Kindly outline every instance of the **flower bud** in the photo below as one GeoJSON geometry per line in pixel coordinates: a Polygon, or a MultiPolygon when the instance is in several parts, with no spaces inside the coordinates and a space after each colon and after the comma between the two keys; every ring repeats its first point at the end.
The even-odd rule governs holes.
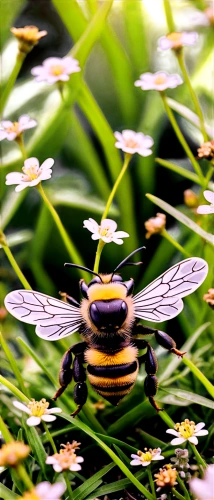
{"type": "Polygon", "coordinates": [[[41,38],[47,35],[47,30],[39,31],[38,27],[34,26],[26,26],[23,28],[18,28],[12,27],[10,31],[11,31],[18,40],[18,44],[19,52],[26,54],[28,54],[38,42],[41,38]]]}
{"type": "Polygon", "coordinates": [[[146,239],[148,239],[154,234],[161,233],[165,228],[166,222],[166,218],[165,214],[159,213],[158,214],[157,212],[156,217],[151,218],[147,221],[145,223],[145,227],[147,231],[146,235],[146,239]]]}

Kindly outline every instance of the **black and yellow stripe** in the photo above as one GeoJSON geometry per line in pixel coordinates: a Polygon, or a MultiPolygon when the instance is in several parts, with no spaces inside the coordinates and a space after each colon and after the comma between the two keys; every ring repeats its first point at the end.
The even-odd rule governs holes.
{"type": "Polygon", "coordinates": [[[130,392],[136,380],[139,368],[137,358],[137,349],[131,345],[114,354],[109,354],[93,349],[88,349],[85,355],[86,361],[89,362],[87,369],[88,374],[88,378],[94,390],[100,394],[104,399],[108,400],[111,404],[116,405],[118,404],[120,400],[130,392]]]}

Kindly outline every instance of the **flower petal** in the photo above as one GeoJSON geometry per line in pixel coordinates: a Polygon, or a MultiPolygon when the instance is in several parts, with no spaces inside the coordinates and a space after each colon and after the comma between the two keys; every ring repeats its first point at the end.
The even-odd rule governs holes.
{"type": "Polygon", "coordinates": [[[214,191],[206,190],[205,190],[203,194],[206,200],[212,204],[214,204],[214,191]]]}
{"type": "Polygon", "coordinates": [[[30,186],[30,182],[23,182],[23,183],[18,185],[17,187],[16,185],[15,191],[18,192],[19,192],[26,188],[30,186]]]}
{"type": "Polygon", "coordinates": [[[168,429],[167,428],[166,433],[174,435],[178,437],[180,436],[179,432],[173,429],[168,429]]]}
{"type": "Polygon", "coordinates": [[[6,180],[6,185],[11,185],[20,183],[23,179],[23,174],[19,172],[12,172],[8,174],[7,173],[6,180]]]}
{"type": "Polygon", "coordinates": [[[193,444],[196,445],[198,444],[198,440],[196,436],[192,436],[188,438],[188,441],[193,444]]]}
{"type": "Polygon", "coordinates": [[[30,409],[25,405],[22,403],[18,401],[13,401],[13,405],[20,410],[30,415],[31,413],[30,409]]]}
{"type": "Polygon", "coordinates": [[[47,414],[45,414],[41,416],[41,419],[46,422],[51,422],[57,419],[56,418],[54,415],[47,414]]]}
{"type": "Polygon", "coordinates": [[[84,462],[84,458],[80,456],[77,456],[76,459],[76,463],[80,463],[84,462]]]}
{"type": "Polygon", "coordinates": [[[50,492],[47,497],[48,498],[44,497],[45,499],[46,500],[58,500],[62,495],[66,489],[65,485],[63,483],[59,482],[56,483],[50,486],[50,492]]]}
{"type": "MultiPolygon", "coordinates": [[[[194,478],[189,481],[190,489],[193,493],[197,500],[206,500],[204,499],[205,487],[204,480],[203,480],[196,478],[194,478]]],[[[212,497],[208,497],[208,500],[211,500],[212,497]]]]}
{"type": "Polygon", "coordinates": [[[52,464],[50,465],[57,464],[58,462],[56,458],[53,457],[55,456],[48,456],[45,463],[48,464],[52,464]]]}
{"type": "Polygon", "coordinates": [[[183,444],[186,440],[185,438],[179,437],[181,438],[176,438],[171,441],[171,444],[175,446],[178,445],[183,444]]]}
{"type": "Polygon", "coordinates": [[[54,160],[53,158],[49,158],[47,159],[41,164],[40,169],[44,171],[44,170],[51,169],[54,164],[54,160]]]}
{"type": "Polygon", "coordinates": [[[200,430],[196,432],[195,431],[195,436],[204,436],[208,434],[208,430],[202,429],[204,430],[200,430]]]}
{"type": "Polygon", "coordinates": [[[71,471],[76,471],[81,470],[81,466],[79,464],[75,463],[71,465],[69,469],[71,471]]]}
{"type": "Polygon", "coordinates": [[[53,468],[55,471],[56,472],[60,473],[62,471],[62,467],[57,461],[54,465],[53,463],[53,468]]]}
{"type": "Polygon", "coordinates": [[[211,205],[200,205],[197,209],[197,213],[202,214],[210,214],[214,213],[214,204],[213,206],[211,205]]]}
{"type": "Polygon", "coordinates": [[[110,219],[103,219],[101,222],[101,229],[107,229],[112,232],[116,232],[115,231],[117,227],[117,223],[114,220],[110,219]]]}
{"type": "Polygon", "coordinates": [[[58,407],[54,407],[49,409],[48,410],[47,408],[46,413],[50,414],[55,413],[55,414],[57,413],[61,413],[62,411],[62,409],[58,407]]]}
{"type": "Polygon", "coordinates": [[[28,418],[26,422],[28,426],[36,426],[40,424],[41,420],[41,418],[40,417],[32,416],[29,418],[28,418]]]}
{"type": "Polygon", "coordinates": [[[131,461],[130,464],[131,465],[135,466],[138,465],[136,466],[141,465],[142,462],[138,459],[139,460],[135,459],[131,461]]]}
{"type": "Polygon", "coordinates": [[[205,425],[205,423],[203,422],[198,423],[195,427],[196,432],[197,432],[202,429],[205,425]]]}

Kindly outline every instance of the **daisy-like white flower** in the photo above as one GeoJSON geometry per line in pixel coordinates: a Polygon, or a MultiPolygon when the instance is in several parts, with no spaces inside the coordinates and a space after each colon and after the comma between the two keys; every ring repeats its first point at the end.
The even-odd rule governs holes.
{"type": "Polygon", "coordinates": [[[158,40],[158,44],[160,49],[163,50],[173,49],[177,50],[186,45],[189,46],[193,46],[196,42],[198,38],[198,33],[196,32],[172,32],[162,37],[158,40]]]}
{"type": "Polygon", "coordinates": [[[137,456],[136,454],[132,454],[131,456],[133,459],[130,463],[130,465],[137,466],[135,465],[140,465],[145,467],[151,463],[151,461],[164,459],[164,456],[161,455],[161,450],[160,448],[154,449],[149,449],[149,451],[146,447],[143,452],[139,450],[137,453],[137,456]]]}
{"type": "Polygon", "coordinates": [[[6,139],[9,141],[13,141],[14,140],[21,135],[23,131],[34,127],[37,125],[37,121],[33,119],[32,119],[27,115],[21,115],[18,120],[18,122],[14,122],[7,120],[3,120],[0,125],[1,129],[0,130],[0,141],[6,139]]]}
{"type": "Polygon", "coordinates": [[[136,87],[141,87],[142,90],[154,90],[163,91],[169,88],[175,88],[179,85],[183,83],[183,81],[179,74],[168,74],[167,72],[159,71],[155,73],[153,73],[147,72],[140,75],[140,79],[134,82],[136,87]]]}
{"type": "Polygon", "coordinates": [[[13,185],[17,184],[15,191],[17,192],[21,191],[27,187],[32,187],[38,185],[42,180],[46,180],[51,178],[52,172],[51,168],[55,161],[51,158],[46,159],[40,166],[37,158],[32,157],[24,161],[24,167],[22,168],[23,174],[19,172],[12,172],[6,175],[6,185],[13,185]]]}
{"type": "Polygon", "coordinates": [[[44,481],[36,485],[36,486],[33,490],[25,492],[23,496],[24,497],[20,497],[19,496],[20,500],[60,500],[61,496],[62,496],[66,489],[65,485],[61,482],[55,482],[57,483],[51,485],[48,481],[44,481]]]}
{"type": "Polygon", "coordinates": [[[197,209],[197,213],[202,214],[213,214],[214,212],[214,191],[206,190],[205,190],[203,194],[204,194],[204,198],[209,202],[210,202],[210,205],[200,205],[197,209]]]}
{"type": "Polygon", "coordinates": [[[84,220],[83,223],[83,227],[88,229],[92,233],[92,239],[95,240],[101,239],[106,243],[114,242],[115,243],[119,245],[123,244],[123,242],[122,238],[130,237],[128,233],[123,231],[116,231],[117,225],[115,221],[110,219],[104,219],[102,220],[100,226],[94,219],[90,218],[88,220],[84,220]]]}
{"type": "Polygon", "coordinates": [[[79,66],[79,61],[75,59],[70,56],[67,56],[63,58],[51,57],[46,59],[41,66],[37,66],[32,69],[31,72],[35,77],[36,82],[40,82],[45,81],[49,84],[53,84],[59,81],[68,81],[71,74],[81,71],[81,69],[79,66]]]}
{"type": "Polygon", "coordinates": [[[182,444],[187,441],[197,446],[198,442],[197,436],[203,436],[208,434],[208,431],[204,429],[205,423],[201,422],[196,425],[194,421],[189,421],[189,419],[185,419],[185,421],[176,424],[174,429],[167,429],[166,433],[168,433],[173,435],[177,437],[171,441],[172,446],[173,445],[178,445],[182,444]]]}
{"type": "Polygon", "coordinates": [[[145,135],[141,132],[137,133],[131,130],[125,130],[121,132],[115,132],[114,135],[117,140],[115,146],[125,152],[131,154],[137,153],[144,157],[149,156],[152,152],[151,148],[154,143],[153,139],[149,136],[145,135]]]}
{"type": "Polygon", "coordinates": [[[14,401],[13,404],[14,406],[23,412],[28,413],[29,417],[26,422],[28,426],[35,426],[40,425],[41,421],[50,422],[56,420],[56,416],[52,414],[60,413],[62,412],[61,408],[57,407],[56,407],[49,409],[49,403],[44,398],[39,401],[35,401],[35,399],[32,399],[30,403],[26,405],[18,401],[14,401]]]}
{"type": "Polygon", "coordinates": [[[191,479],[189,482],[190,489],[194,496],[197,500],[213,500],[214,496],[214,464],[210,464],[205,471],[203,479],[195,478],[191,479]]]}
{"type": "Polygon", "coordinates": [[[81,444],[74,441],[71,445],[69,442],[65,445],[60,445],[64,447],[61,449],[59,453],[55,453],[54,455],[47,457],[46,462],[46,464],[50,464],[53,465],[53,470],[54,468],[55,472],[60,472],[64,470],[78,471],[82,469],[80,463],[84,462],[84,458],[75,454],[75,450],[79,448],[78,444],[81,444]]]}

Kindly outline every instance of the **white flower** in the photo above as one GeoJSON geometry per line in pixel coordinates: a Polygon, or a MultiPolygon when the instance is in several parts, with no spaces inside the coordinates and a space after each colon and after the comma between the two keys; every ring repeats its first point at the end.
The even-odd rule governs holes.
{"type": "Polygon", "coordinates": [[[207,468],[204,473],[204,475],[203,479],[195,478],[191,479],[189,482],[190,489],[197,500],[213,500],[214,498],[214,464],[210,464],[207,468]]]}
{"type": "Polygon", "coordinates": [[[46,462],[46,464],[50,464],[53,465],[53,469],[57,472],[59,473],[64,470],[77,471],[81,470],[81,465],[78,465],[84,461],[84,457],[78,456],[74,453],[62,453],[63,450],[61,450],[61,453],[56,453],[55,455],[47,457],[46,462]]]}
{"type": "Polygon", "coordinates": [[[185,419],[185,421],[178,423],[175,425],[175,429],[169,429],[165,432],[176,436],[176,438],[171,441],[172,446],[173,445],[178,445],[182,444],[187,441],[188,441],[193,444],[196,445],[198,444],[198,440],[196,436],[203,436],[208,434],[208,430],[201,430],[205,425],[205,423],[201,422],[196,425],[194,421],[189,421],[189,419],[185,419]]]}
{"type": "Polygon", "coordinates": [[[198,38],[198,33],[196,32],[172,32],[160,38],[158,41],[159,48],[162,50],[173,49],[178,49],[186,45],[191,46],[195,44],[198,38]]]}
{"type": "Polygon", "coordinates": [[[32,68],[31,72],[35,77],[36,82],[46,81],[49,84],[53,84],[59,81],[68,81],[70,74],[75,73],[81,71],[81,69],[79,66],[79,61],[75,59],[70,56],[67,56],[63,58],[51,57],[44,60],[42,65],[32,68]]]}
{"type": "Polygon", "coordinates": [[[17,184],[15,191],[17,192],[21,191],[27,187],[32,187],[38,185],[42,180],[46,180],[51,178],[52,172],[51,168],[55,161],[51,158],[46,159],[39,167],[39,162],[37,158],[32,157],[24,161],[24,166],[22,169],[24,173],[16,172],[12,172],[6,175],[6,185],[12,185],[17,184]]]}
{"type": "Polygon", "coordinates": [[[37,125],[37,121],[33,119],[32,119],[27,115],[21,115],[18,120],[18,122],[14,122],[7,120],[3,120],[1,123],[0,137],[0,141],[4,139],[7,139],[8,141],[12,141],[18,137],[23,131],[34,127],[37,125]]]}
{"type": "Polygon", "coordinates": [[[23,496],[19,499],[22,500],[60,500],[61,496],[62,496],[66,489],[65,485],[61,482],[55,482],[57,483],[51,485],[47,480],[36,485],[33,489],[33,490],[25,492],[23,496]]]}
{"type": "Polygon", "coordinates": [[[117,141],[115,144],[116,147],[127,153],[133,154],[137,153],[144,157],[148,156],[153,153],[150,148],[154,143],[153,139],[149,136],[147,136],[142,133],[141,132],[137,133],[131,130],[123,130],[122,133],[118,132],[115,132],[114,135],[116,137],[117,141]]]}
{"type": "Polygon", "coordinates": [[[197,213],[202,214],[213,214],[214,212],[214,192],[207,190],[205,190],[204,193],[203,193],[206,200],[212,204],[210,205],[200,205],[197,209],[197,213]]]}
{"type": "Polygon", "coordinates": [[[150,464],[152,460],[160,460],[164,459],[164,456],[161,455],[161,450],[160,448],[154,449],[149,449],[148,451],[146,447],[144,450],[144,452],[140,451],[138,451],[137,455],[133,454],[130,456],[135,460],[132,460],[129,464],[134,466],[139,465],[146,466],[150,464]]]}
{"type": "Polygon", "coordinates": [[[194,10],[189,17],[189,24],[192,26],[205,26],[214,25],[214,5],[211,5],[211,6],[207,8],[203,11],[199,10],[194,10]]]}
{"type": "Polygon", "coordinates": [[[119,245],[123,244],[123,240],[121,238],[129,237],[129,234],[123,231],[116,231],[117,226],[116,222],[110,219],[104,219],[102,220],[100,226],[94,219],[90,218],[88,219],[90,220],[84,220],[83,223],[83,227],[88,229],[92,233],[92,239],[95,240],[101,239],[106,243],[114,242],[115,243],[119,245]]]}
{"type": "Polygon", "coordinates": [[[13,405],[20,410],[26,413],[31,416],[27,419],[27,425],[32,426],[36,426],[38,425],[42,422],[40,421],[51,422],[57,419],[56,418],[53,414],[56,413],[61,413],[62,411],[60,408],[56,407],[49,409],[48,410],[49,404],[44,398],[39,401],[35,401],[33,398],[31,401],[28,405],[26,405],[17,401],[13,401],[13,405]]]}
{"type": "Polygon", "coordinates": [[[183,81],[181,77],[177,74],[168,74],[167,72],[159,71],[155,73],[154,74],[149,72],[140,75],[140,80],[135,81],[135,86],[139,87],[143,90],[154,90],[163,91],[169,88],[175,88],[179,85],[183,83],[183,81]]]}

